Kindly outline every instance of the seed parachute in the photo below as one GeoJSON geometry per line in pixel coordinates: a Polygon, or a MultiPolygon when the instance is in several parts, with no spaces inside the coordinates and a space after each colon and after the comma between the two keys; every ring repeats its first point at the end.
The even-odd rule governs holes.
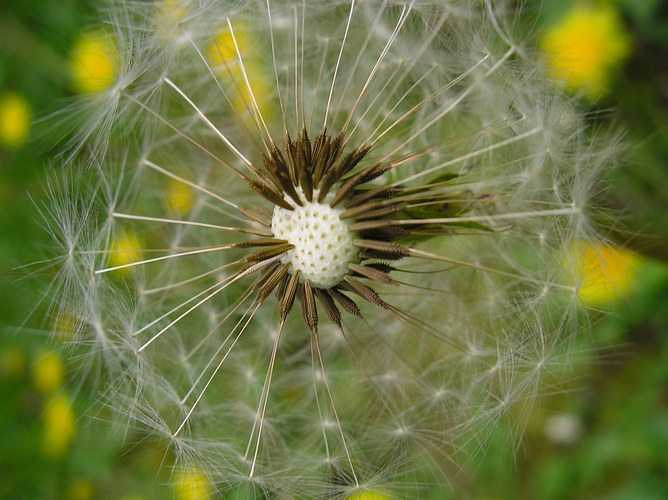
{"type": "Polygon", "coordinates": [[[438,498],[469,455],[482,452],[493,429],[503,421],[515,446],[537,397],[555,391],[554,380],[566,380],[576,334],[580,333],[576,270],[564,264],[574,245],[598,239],[590,221],[600,172],[615,163],[616,141],[587,129],[584,117],[548,78],[531,50],[518,36],[510,3],[485,1],[166,1],[113,3],[103,13],[114,50],[114,82],[66,109],[81,122],[64,173],[49,186],[44,213],[59,249],[59,270],[51,286],[51,323],[72,328],[72,347],[86,376],[99,381],[102,400],[119,415],[130,436],[161,438],[177,471],[196,471],[225,496],[274,499],[438,498]]]}

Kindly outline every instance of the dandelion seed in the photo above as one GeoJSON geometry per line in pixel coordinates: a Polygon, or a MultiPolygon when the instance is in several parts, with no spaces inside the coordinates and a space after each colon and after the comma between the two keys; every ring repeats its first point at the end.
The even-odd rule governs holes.
{"type": "MultiPolygon", "coordinates": [[[[410,479],[423,473],[435,478],[430,490],[447,484],[447,472],[459,451],[483,442],[493,425],[503,419],[520,435],[527,410],[541,392],[541,379],[576,332],[575,287],[562,276],[560,257],[575,241],[597,241],[588,221],[590,191],[598,173],[616,154],[610,138],[587,136],[579,113],[540,72],[489,2],[202,2],[185,4],[171,27],[160,4],[128,4],[111,11],[114,27],[128,49],[117,100],[100,111],[106,127],[80,134],[91,142],[93,199],[82,198],[75,191],[56,196],[54,233],[64,243],[65,266],[54,289],[57,310],[75,311],[80,345],[100,354],[108,372],[109,405],[172,443],[178,468],[194,464],[221,491],[244,491],[270,498],[419,498],[423,486],[410,479]]],[[[89,143],[85,139],[75,149],[85,154],[89,143]]]]}

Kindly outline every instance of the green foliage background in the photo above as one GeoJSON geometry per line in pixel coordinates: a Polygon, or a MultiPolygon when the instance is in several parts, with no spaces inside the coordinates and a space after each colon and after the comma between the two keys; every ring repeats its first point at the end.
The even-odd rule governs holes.
{"type": "MultiPolygon", "coordinates": [[[[611,3],[620,11],[634,42],[632,56],[615,76],[611,94],[590,107],[592,125],[623,128],[630,148],[626,163],[608,179],[613,187],[602,194],[602,203],[621,212],[621,222],[614,237],[646,258],[639,272],[635,293],[595,320],[583,359],[578,361],[571,391],[542,400],[530,417],[526,435],[517,450],[507,439],[509,429],[498,429],[487,451],[477,454],[465,473],[452,474],[452,498],[479,499],[621,499],[658,500],[668,497],[668,5],[660,0],[623,0],[611,3]],[[546,420],[553,414],[567,414],[580,424],[583,434],[571,444],[554,444],[544,433],[546,420]]],[[[38,0],[0,4],[0,93],[10,90],[23,94],[32,108],[33,123],[28,142],[15,150],[0,146],[0,427],[0,499],[157,499],[174,497],[160,444],[144,439],[140,431],[117,432],[107,425],[104,409],[90,415],[96,396],[91,384],[72,375],[65,360],[67,384],[58,390],[72,397],[77,418],[75,436],[65,455],[49,460],[41,450],[46,397],[34,387],[31,373],[43,350],[48,347],[48,319],[42,320],[46,306],[39,301],[48,284],[49,263],[30,265],[48,255],[49,236],[42,228],[38,211],[48,171],[56,167],[67,133],[67,120],[42,120],[58,111],[72,94],[67,60],[74,39],[94,18],[93,0],[38,0]]],[[[527,25],[549,26],[573,6],[571,1],[532,1],[524,6],[527,25]]]]}

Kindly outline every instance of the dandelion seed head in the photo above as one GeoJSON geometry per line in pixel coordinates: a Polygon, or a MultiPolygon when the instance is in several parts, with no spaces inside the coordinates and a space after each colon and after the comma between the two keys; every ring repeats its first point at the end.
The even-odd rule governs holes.
{"type": "Polygon", "coordinates": [[[327,203],[311,202],[304,200],[304,206],[298,206],[291,210],[275,207],[272,217],[272,231],[276,237],[287,241],[296,247],[282,258],[281,262],[291,264],[291,272],[300,271],[303,280],[309,279],[313,286],[320,288],[329,288],[339,283],[349,271],[348,264],[356,261],[358,250],[353,244],[354,235],[348,231],[349,224],[339,218],[343,210],[330,207],[327,203]]]}
{"type": "Polygon", "coordinates": [[[563,273],[563,256],[576,240],[598,241],[590,222],[592,192],[600,173],[619,152],[613,137],[588,133],[578,108],[551,83],[514,31],[514,20],[506,2],[290,2],[278,1],[207,2],[114,2],[108,13],[119,54],[116,96],[88,100],[73,154],[83,164],[48,187],[51,203],[43,212],[59,249],[52,316],[71,314],[78,328],[70,343],[87,372],[104,384],[103,394],[128,425],[154,432],[172,447],[177,467],[196,467],[223,493],[241,491],[270,498],[337,498],[379,491],[391,498],[419,498],[422,486],[410,480],[425,470],[446,485],[449,465],[469,443],[480,442],[504,419],[517,437],[551,367],[566,361],[578,328],[572,258],[563,273]]]}

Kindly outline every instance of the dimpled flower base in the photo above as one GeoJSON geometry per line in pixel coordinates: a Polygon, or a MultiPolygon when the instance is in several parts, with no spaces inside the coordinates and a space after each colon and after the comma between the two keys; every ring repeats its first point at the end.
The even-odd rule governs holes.
{"type": "Polygon", "coordinates": [[[296,246],[280,261],[292,264],[292,272],[301,271],[303,280],[308,279],[314,288],[329,288],[337,285],[348,272],[348,264],[357,260],[358,249],[352,245],[353,234],[348,232],[348,224],[339,218],[343,210],[333,208],[326,204],[305,201],[302,207],[297,206],[291,211],[277,206],[274,210],[272,220],[272,230],[276,238],[283,239],[296,246]]]}

